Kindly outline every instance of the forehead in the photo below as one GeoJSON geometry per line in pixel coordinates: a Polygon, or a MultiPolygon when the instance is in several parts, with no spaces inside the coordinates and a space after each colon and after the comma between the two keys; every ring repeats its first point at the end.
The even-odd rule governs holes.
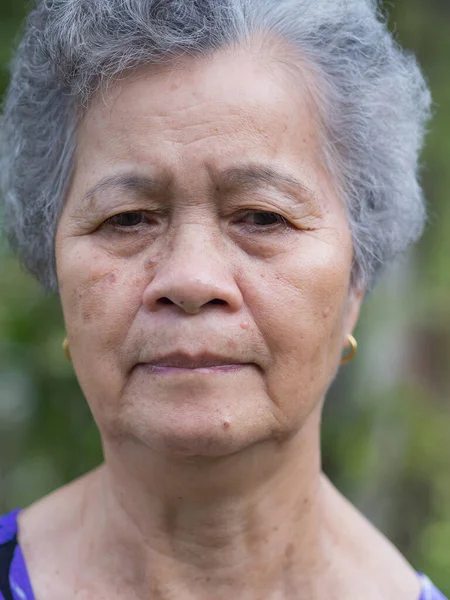
{"type": "Polygon", "coordinates": [[[309,179],[323,170],[319,144],[319,118],[309,86],[314,75],[299,60],[293,67],[282,53],[260,47],[232,48],[201,58],[187,57],[169,65],[144,67],[115,81],[95,96],[80,127],[78,136],[77,171],[82,170],[84,178],[95,179],[98,169],[135,165],[168,176],[199,174],[200,167],[211,173],[249,162],[279,163],[284,169],[309,172],[309,179]]]}
{"type": "Polygon", "coordinates": [[[294,126],[301,120],[300,138],[314,133],[317,115],[309,91],[309,83],[312,76],[309,70],[299,62],[294,68],[272,51],[248,47],[227,49],[207,57],[184,57],[165,66],[151,66],[143,67],[133,73],[124,75],[96,94],[81,125],[80,141],[97,132],[102,126],[113,127],[118,132],[136,133],[143,124],[146,132],[170,126],[165,119],[170,119],[175,127],[184,120],[192,119],[191,126],[206,124],[209,120],[250,121],[256,126],[258,120],[273,132],[277,129],[283,132],[288,125],[294,126]],[[137,125],[130,131],[129,126],[133,122],[137,125]]]}

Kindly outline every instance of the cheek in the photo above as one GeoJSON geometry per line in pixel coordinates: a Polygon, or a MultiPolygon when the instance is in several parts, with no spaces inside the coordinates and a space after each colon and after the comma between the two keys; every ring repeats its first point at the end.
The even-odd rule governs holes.
{"type": "Polygon", "coordinates": [[[60,253],[58,265],[61,298],[74,368],[80,385],[95,417],[99,425],[109,419],[114,419],[117,413],[114,406],[119,404],[126,377],[126,362],[123,357],[123,349],[136,315],[141,305],[142,294],[146,284],[144,280],[148,275],[143,268],[139,276],[138,266],[130,261],[118,261],[107,256],[102,251],[80,246],[60,253]]]}
{"type": "Polygon", "coordinates": [[[349,293],[351,254],[343,249],[339,252],[327,244],[321,242],[316,244],[310,244],[315,251],[309,251],[305,246],[301,251],[284,256],[282,260],[274,262],[270,270],[266,269],[259,273],[259,280],[255,287],[258,291],[259,312],[262,318],[262,325],[266,324],[270,329],[272,341],[281,346],[294,342],[294,337],[305,338],[314,335],[322,338],[334,336],[345,315],[346,301],[349,293]]]}
{"type": "Polygon", "coordinates": [[[292,411],[299,411],[299,406],[319,401],[323,396],[335,375],[339,361],[350,279],[351,252],[343,251],[337,252],[335,248],[322,243],[315,246],[315,252],[303,252],[290,255],[275,265],[273,272],[260,272],[258,276],[258,296],[254,299],[255,319],[270,350],[271,362],[267,372],[269,393],[277,406],[287,406],[293,401],[292,411]]]}
{"type": "Polygon", "coordinates": [[[58,271],[61,299],[68,332],[71,339],[71,344],[83,345],[85,352],[101,343],[107,345],[117,345],[126,333],[140,306],[145,283],[131,262],[114,260],[103,253],[88,246],[66,250],[58,262],[58,271]]]}

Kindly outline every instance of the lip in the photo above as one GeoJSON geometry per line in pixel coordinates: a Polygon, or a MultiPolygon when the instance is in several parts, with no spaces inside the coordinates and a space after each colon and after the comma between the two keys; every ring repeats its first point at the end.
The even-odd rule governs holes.
{"type": "Polygon", "coordinates": [[[205,375],[218,374],[225,374],[236,373],[252,365],[248,364],[244,364],[224,365],[211,367],[187,368],[174,367],[156,366],[149,364],[142,363],[137,366],[151,375],[168,376],[172,376],[188,374],[201,374],[205,375]]]}
{"type": "Polygon", "coordinates": [[[236,370],[252,364],[235,358],[206,353],[195,355],[190,355],[182,353],[174,353],[152,359],[145,363],[140,363],[138,366],[153,370],[156,372],[165,370],[202,371],[220,371],[224,372],[232,370],[236,370]]]}

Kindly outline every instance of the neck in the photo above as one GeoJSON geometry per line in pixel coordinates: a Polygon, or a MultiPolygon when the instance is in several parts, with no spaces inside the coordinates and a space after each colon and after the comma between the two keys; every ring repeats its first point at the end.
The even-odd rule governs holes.
{"type": "Polygon", "coordinates": [[[150,454],[133,444],[122,443],[119,449],[112,445],[105,445],[106,464],[97,474],[99,514],[94,518],[97,526],[103,524],[98,536],[99,543],[107,544],[110,558],[112,548],[132,559],[133,571],[130,577],[135,579],[137,565],[146,587],[172,590],[160,598],[229,598],[232,592],[241,598],[299,598],[298,589],[309,590],[305,597],[313,598],[312,582],[320,580],[319,574],[327,569],[327,539],[323,480],[321,476],[318,416],[315,416],[302,433],[284,442],[265,442],[225,458],[207,459],[172,460],[150,454]]]}

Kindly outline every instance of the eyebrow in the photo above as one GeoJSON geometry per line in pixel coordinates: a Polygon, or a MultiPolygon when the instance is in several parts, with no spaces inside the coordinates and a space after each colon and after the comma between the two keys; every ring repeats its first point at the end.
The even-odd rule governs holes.
{"type": "Polygon", "coordinates": [[[298,194],[309,199],[315,198],[314,192],[300,180],[293,175],[285,171],[275,167],[255,164],[233,167],[221,174],[219,178],[221,186],[229,189],[253,187],[261,184],[279,188],[287,187],[293,190],[298,194]]]}
{"type": "MultiPolygon", "coordinates": [[[[296,196],[304,197],[308,200],[315,198],[314,192],[295,176],[280,169],[271,166],[254,164],[232,167],[220,174],[212,177],[218,183],[220,188],[230,191],[241,188],[251,188],[262,184],[278,188],[289,188],[294,190],[296,196]]],[[[128,190],[145,195],[149,195],[162,192],[170,187],[170,180],[166,177],[162,178],[130,172],[108,176],[102,179],[89,189],[84,195],[82,201],[83,206],[90,206],[95,197],[109,190],[128,190]]]]}
{"type": "Polygon", "coordinates": [[[166,177],[165,179],[134,173],[123,173],[105,177],[98,182],[85,193],[82,200],[83,204],[91,202],[95,196],[100,195],[106,191],[114,189],[129,190],[143,194],[147,194],[156,193],[168,188],[169,182],[166,177]]]}

